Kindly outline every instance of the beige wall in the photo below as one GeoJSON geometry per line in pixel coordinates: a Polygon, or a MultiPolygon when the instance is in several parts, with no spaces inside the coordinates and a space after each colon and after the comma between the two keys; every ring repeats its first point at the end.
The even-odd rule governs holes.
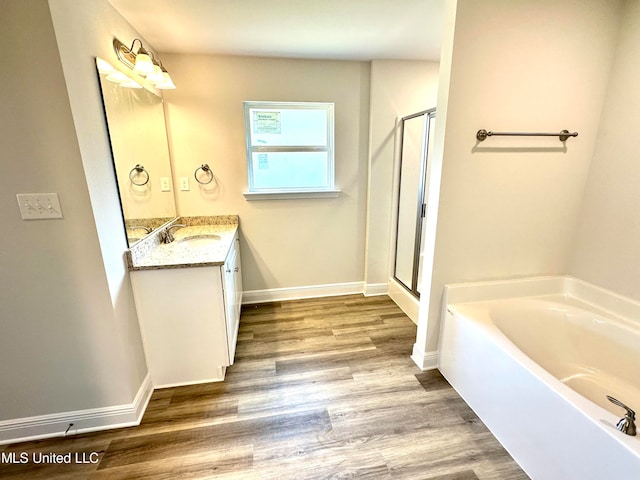
{"type": "MultiPolygon", "coordinates": [[[[0,143],[3,147],[3,171],[0,177],[0,209],[4,233],[0,250],[0,303],[2,307],[2,335],[0,339],[0,388],[1,420],[126,404],[132,401],[146,373],[133,303],[123,267],[124,234],[117,221],[117,203],[96,205],[92,188],[114,194],[115,188],[107,172],[112,173],[105,128],[100,109],[94,98],[76,99],[89,116],[96,115],[85,127],[88,138],[79,143],[72,104],[65,83],[65,69],[60,57],[49,5],[46,0],[1,0],[0,37],[5,46],[0,73],[0,100],[3,106],[0,118],[0,143]],[[60,220],[24,221],[20,219],[15,194],[31,192],[58,192],[64,218],[60,220]],[[101,140],[89,153],[82,148],[91,140],[101,140]],[[99,217],[114,219],[110,224],[100,224],[99,217]],[[88,181],[92,173],[100,176],[88,181]]],[[[54,12],[68,17],[56,25],[75,33],[96,21],[95,12],[84,11],[85,3],[53,1],[54,12]]],[[[98,93],[92,53],[84,49],[76,60],[80,66],[77,75],[88,91],[98,93]]],[[[87,35],[80,35],[75,42],[92,45],[87,35]]],[[[110,36],[100,38],[108,47],[110,36]]]]}
{"type": "Polygon", "coordinates": [[[442,176],[431,297],[422,299],[416,348],[424,353],[436,350],[443,287],[446,283],[564,273],[568,271],[574,233],[595,141],[617,32],[619,3],[599,0],[568,2],[488,0],[481,5],[471,0],[458,0],[454,26],[455,30],[449,75],[445,72],[447,113],[443,131],[435,135],[443,142],[442,176]],[[565,128],[578,131],[581,136],[567,140],[565,148],[556,138],[494,137],[476,144],[475,133],[480,128],[497,131],[553,131],[565,128]]]}
{"type": "Polygon", "coordinates": [[[640,124],[640,91],[638,84],[640,77],[640,63],[637,55],[640,50],[640,0],[628,0],[625,4],[610,82],[603,110],[580,219],[580,225],[575,238],[575,251],[571,265],[570,274],[623,295],[640,300],[640,171],[638,153],[637,129],[640,124]]]}
{"type": "Polygon", "coordinates": [[[78,144],[82,158],[85,180],[89,190],[94,225],[98,233],[103,269],[111,301],[111,310],[103,313],[109,316],[110,335],[115,337],[117,344],[100,362],[107,363],[117,360],[123,364],[122,369],[111,373],[126,393],[122,396],[130,402],[138,391],[147,372],[130,281],[124,258],[124,251],[127,247],[118,200],[106,123],[104,116],[99,84],[95,68],[95,57],[100,57],[114,64],[117,60],[111,43],[115,36],[126,42],[140,35],[111,7],[107,0],[96,0],[79,4],[72,0],[49,0],[60,57],[62,63],[78,144]]]}
{"type": "Polygon", "coordinates": [[[187,192],[176,192],[179,215],[240,214],[243,274],[244,289],[249,291],[358,282],[363,281],[366,202],[369,82],[370,69],[368,63],[341,61],[323,61],[165,54],[162,58],[179,88],[165,94],[175,178],[188,177],[191,189],[187,192]],[[335,159],[336,185],[343,191],[338,198],[287,200],[246,201],[243,194],[247,189],[247,166],[245,150],[243,104],[244,100],[335,102],[335,159]],[[202,188],[193,180],[194,169],[207,162],[215,172],[217,184],[202,188]]]}
{"type": "Polygon", "coordinates": [[[393,222],[394,214],[393,210],[395,194],[393,183],[397,144],[396,131],[396,122],[404,116],[435,107],[438,83],[438,62],[429,62],[382,60],[374,60],[371,64],[371,76],[368,201],[365,285],[375,290],[376,286],[382,285],[385,290],[389,276],[390,249],[395,229],[393,222]]]}

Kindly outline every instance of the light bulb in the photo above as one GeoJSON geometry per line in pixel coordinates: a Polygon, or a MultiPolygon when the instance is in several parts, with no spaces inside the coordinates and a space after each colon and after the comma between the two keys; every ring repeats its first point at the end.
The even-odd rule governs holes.
{"type": "Polygon", "coordinates": [[[154,86],[158,89],[176,89],[176,87],[170,76],[165,70],[162,75],[163,77],[163,81],[154,86]]]}
{"type": "Polygon", "coordinates": [[[134,67],[134,71],[139,74],[145,76],[154,73],[154,65],[150,57],[146,51],[141,47],[136,56],[136,59],[134,67]]]}
{"type": "Polygon", "coordinates": [[[155,84],[163,83],[164,79],[162,70],[161,69],[158,65],[154,65],[154,72],[147,76],[146,80],[152,83],[155,84]]]}

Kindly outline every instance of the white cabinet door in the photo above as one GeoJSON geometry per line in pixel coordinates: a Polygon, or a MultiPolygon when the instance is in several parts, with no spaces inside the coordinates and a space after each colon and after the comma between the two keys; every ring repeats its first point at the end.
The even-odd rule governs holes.
{"type": "Polygon", "coordinates": [[[229,365],[228,343],[222,287],[223,277],[220,267],[191,268],[133,271],[131,277],[148,367],[155,388],[219,380],[224,379],[224,367],[229,365]]]}
{"type": "Polygon", "coordinates": [[[236,265],[234,270],[234,274],[235,302],[237,311],[238,319],[239,320],[241,313],[241,306],[243,293],[242,282],[242,272],[240,252],[240,244],[239,239],[237,236],[235,241],[236,249],[236,265]]]}
{"type": "Polygon", "coordinates": [[[230,364],[233,364],[239,326],[240,312],[240,303],[237,289],[240,272],[238,242],[236,238],[230,250],[224,265],[224,282],[223,286],[224,292],[225,310],[227,330],[228,348],[230,364]]]}

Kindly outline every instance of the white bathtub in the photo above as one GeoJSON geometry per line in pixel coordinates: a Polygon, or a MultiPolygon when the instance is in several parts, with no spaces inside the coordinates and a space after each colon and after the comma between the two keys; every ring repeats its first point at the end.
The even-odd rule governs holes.
{"type": "Polygon", "coordinates": [[[627,436],[615,429],[615,425],[625,412],[607,401],[605,395],[612,395],[640,414],[640,304],[621,297],[570,277],[546,277],[522,280],[446,286],[439,352],[439,369],[533,480],[640,480],[640,437],[627,436]]]}

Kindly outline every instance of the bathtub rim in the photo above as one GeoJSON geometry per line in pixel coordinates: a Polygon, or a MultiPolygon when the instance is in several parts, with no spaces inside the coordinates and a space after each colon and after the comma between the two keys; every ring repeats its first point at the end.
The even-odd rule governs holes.
{"type": "Polygon", "coordinates": [[[560,275],[556,276],[541,276],[499,280],[445,284],[444,289],[441,314],[442,319],[446,313],[447,305],[452,304],[464,303],[524,297],[536,297],[548,295],[563,295],[571,297],[606,313],[634,324],[640,324],[640,302],[629,298],[569,275],[560,275]]]}

